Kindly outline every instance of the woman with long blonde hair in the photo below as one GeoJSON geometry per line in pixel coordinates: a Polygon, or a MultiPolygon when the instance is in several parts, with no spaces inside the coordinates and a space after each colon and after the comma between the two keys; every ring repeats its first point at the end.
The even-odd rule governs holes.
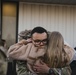
{"type": "Polygon", "coordinates": [[[62,35],[60,35],[62,34],[56,31],[55,31],[53,32],[52,32],[49,36],[48,51],[47,49],[48,62],[49,66],[53,68],[56,67],[56,68],[60,67],[64,67],[62,66],[67,65],[70,60],[70,58],[68,54],[68,52],[66,52],[66,46],[64,44],[64,40],[62,35]]]}
{"type": "Polygon", "coordinates": [[[56,31],[52,31],[54,32],[49,33],[49,38],[47,48],[47,53],[45,55],[45,64],[43,61],[42,64],[38,64],[34,66],[35,70],[36,68],[38,72],[46,73],[49,72],[49,75],[53,74],[52,73],[52,72],[51,68],[55,70],[58,74],[59,75],[71,75],[71,70],[69,65],[72,60],[72,59],[74,56],[74,50],[68,45],[65,43],[64,45],[64,40],[62,35],[60,35],[62,34],[56,31]]]}

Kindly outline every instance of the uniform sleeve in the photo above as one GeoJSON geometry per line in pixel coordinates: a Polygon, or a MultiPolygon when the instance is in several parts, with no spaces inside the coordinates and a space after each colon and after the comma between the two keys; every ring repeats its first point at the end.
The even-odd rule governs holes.
{"type": "MultiPolygon", "coordinates": [[[[53,71],[53,75],[71,75],[71,70],[69,66],[62,68],[52,68],[53,71]]],[[[50,72],[49,75],[51,75],[50,72]]]]}
{"type": "Polygon", "coordinates": [[[2,53],[0,51],[0,75],[6,75],[7,69],[7,61],[4,59],[6,59],[2,53]]]}
{"type": "Polygon", "coordinates": [[[61,75],[71,75],[72,72],[70,66],[66,66],[68,67],[61,68],[61,75]]]}

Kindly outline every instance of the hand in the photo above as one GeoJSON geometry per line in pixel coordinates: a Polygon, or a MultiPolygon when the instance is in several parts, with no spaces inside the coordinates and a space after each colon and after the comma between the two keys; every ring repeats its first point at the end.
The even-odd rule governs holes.
{"type": "Polygon", "coordinates": [[[31,42],[31,39],[27,39],[27,40],[24,39],[18,42],[20,43],[17,44],[22,44],[20,45],[25,44],[25,45],[31,42]]]}
{"type": "Polygon", "coordinates": [[[27,40],[23,39],[17,43],[20,44],[27,44],[28,43],[27,40]]]}
{"type": "Polygon", "coordinates": [[[48,73],[50,68],[43,62],[41,60],[41,65],[40,63],[35,65],[34,65],[33,69],[34,67],[34,70],[40,73],[48,73]]]}

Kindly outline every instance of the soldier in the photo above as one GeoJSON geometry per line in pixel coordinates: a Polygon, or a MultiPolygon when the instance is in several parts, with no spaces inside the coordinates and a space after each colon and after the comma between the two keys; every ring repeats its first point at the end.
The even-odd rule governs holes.
{"type": "Polygon", "coordinates": [[[5,40],[1,39],[0,40],[0,75],[6,75],[7,69],[7,64],[6,57],[7,59],[6,54],[6,52],[5,54],[6,50],[4,47],[5,45],[5,40]]]}

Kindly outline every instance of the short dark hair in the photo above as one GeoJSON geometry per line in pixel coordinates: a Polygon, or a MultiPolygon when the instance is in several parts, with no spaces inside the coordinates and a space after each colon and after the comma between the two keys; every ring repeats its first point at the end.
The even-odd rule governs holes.
{"type": "Polygon", "coordinates": [[[36,33],[44,33],[44,31],[47,35],[48,37],[48,33],[47,30],[42,27],[38,26],[39,27],[35,27],[31,32],[31,37],[34,33],[38,32],[36,33]]]}

